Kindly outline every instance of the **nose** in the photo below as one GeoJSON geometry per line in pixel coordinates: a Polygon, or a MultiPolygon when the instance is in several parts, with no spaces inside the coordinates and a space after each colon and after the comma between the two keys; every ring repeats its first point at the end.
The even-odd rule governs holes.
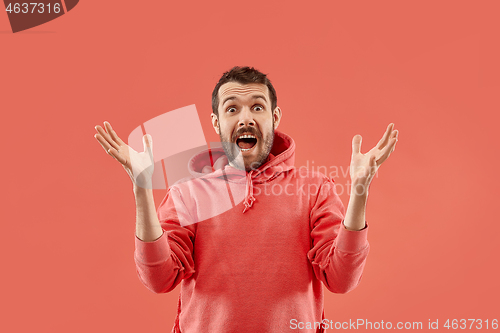
{"type": "Polygon", "coordinates": [[[238,127],[244,127],[251,126],[255,126],[255,120],[253,119],[253,115],[251,111],[248,107],[244,107],[240,113],[240,119],[239,117],[238,127]]]}

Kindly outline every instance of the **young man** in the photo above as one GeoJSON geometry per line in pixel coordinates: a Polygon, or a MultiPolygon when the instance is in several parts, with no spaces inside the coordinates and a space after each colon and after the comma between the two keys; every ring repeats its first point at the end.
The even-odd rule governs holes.
{"type": "Polygon", "coordinates": [[[358,286],[369,250],[367,239],[368,226],[365,222],[365,210],[369,186],[380,164],[386,160],[395,147],[398,133],[391,123],[377,146],[365,154],[360,154],[361,136],[354,136],[350,173],[352,189],[347,212],[335,191],[333,180],[320,173],[294,168],[294,140],[289,136],[276,130],[282,116],[274,89],[267,76],[253,68],[235,67],[223,75],[215,87],[212,97],[212,125],[221,138],[223,149],[212,149],[194,156],[188,165],[193,178],[170,186],[156,213],[151,187],[139,184],[151,184],[151,172],[143,172],[139,177],[132,172],[132,164],[146,166],[152,161],[152,138],[144,135],[145,152],[137,153],[125,144],[106,121],[105,130],[98,126],[96,137],[106,151],[121,163],[133,181],[137,208],[137,217],[135,262],[140,280],[155,293],[169,292],[181,283],[177,317],[172,332],[192,333],[209,332],[288,332],[300,328],[302,332],[323,332],[323,285],[332,292],[345,293],[358,286]]]}

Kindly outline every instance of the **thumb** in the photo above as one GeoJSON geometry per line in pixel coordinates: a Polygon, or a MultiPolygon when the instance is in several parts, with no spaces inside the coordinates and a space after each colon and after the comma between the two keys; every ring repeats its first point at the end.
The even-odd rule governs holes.
{"type": "Polygon", "coordinates": [[[143,140],[144,150],[146,152],[150,152],[148,153],[152,154],[153,148],[153,143],[152,136],[148,134],[147,134],[143,136],[143,140]]]}
{"type": "Polygon", "coordinates": [[[352,142],[352,151],[353,155],[361,152],[360,151],[360,150],[362,139],[361,135],[358,134],[354,136],[352,142]]]}

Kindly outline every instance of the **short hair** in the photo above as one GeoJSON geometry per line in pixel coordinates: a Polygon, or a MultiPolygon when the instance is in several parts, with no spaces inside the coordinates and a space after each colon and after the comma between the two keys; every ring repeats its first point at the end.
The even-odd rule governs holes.
{"type": "Polygon", "coordinates": [[[266,75],[256,69],[252,67],[244,66],[246,67],[235,66],[228,71],[224,73],[215,87],[212,94],[212,109],[214,114],[218,117],[218,110],[219,100],[218,96],[219,88],[224,84],[230,82],[236,82],[241,84],[245,84],[258,83],[263,84],[267,86],[269,91],[269,95],[271,102],[272,111],[276,108],[277,104],[277,97],[276,92],[271,82],[266,75]]]}

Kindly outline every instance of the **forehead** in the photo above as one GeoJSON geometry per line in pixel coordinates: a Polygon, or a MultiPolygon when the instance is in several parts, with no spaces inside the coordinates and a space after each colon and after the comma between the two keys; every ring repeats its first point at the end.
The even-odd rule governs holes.
{"type": "Polygon", "coordinates": [[[223,105],[225,100],[230,97],[235,97],[238,99],[248,99],[254,96],[261,96],[265,97],[266,102],[270,102],[268,88],[266,85],[257,83],[243,84],[236,82],[229,82],[224,84],[220,87],[218,92],[219,100],[219,105],[223,105]]]}

